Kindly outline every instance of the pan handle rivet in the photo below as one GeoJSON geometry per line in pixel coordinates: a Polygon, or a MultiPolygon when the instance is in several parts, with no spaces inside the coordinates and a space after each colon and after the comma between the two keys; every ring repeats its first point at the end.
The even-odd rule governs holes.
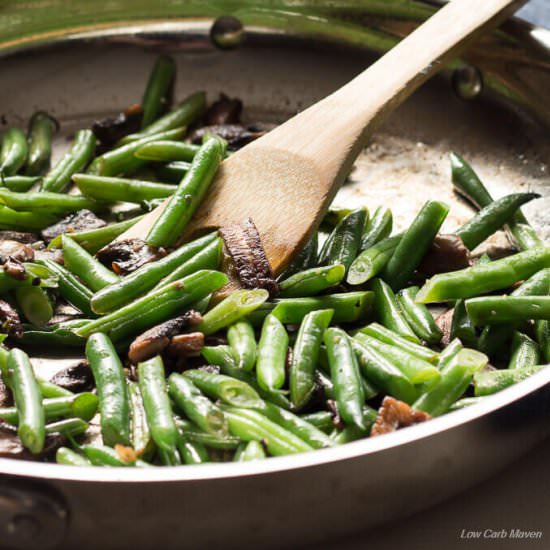
{"type": "Polygon", "coordinates": [[[471,100],[477,97],[483,90],[483,79],[479,69],[470,65],[465,65],[458,68],[453,72],[452,79],[452,86],[456,94],[461,98],[465,100],[471,100]]]}
{"type": "Polygon", "coordinates": [[[221,16],[215,20],[210,31],[210,37],[213,44],[220,49],[232,49],[241,45],[244,40],[245,35],[242,23],[236,18],[232,16],[221,16]]]}

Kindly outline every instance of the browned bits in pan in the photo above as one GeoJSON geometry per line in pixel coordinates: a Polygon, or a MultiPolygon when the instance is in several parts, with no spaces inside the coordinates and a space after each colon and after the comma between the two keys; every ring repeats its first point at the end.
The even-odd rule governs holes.
{"type": "Polygon", "coordinates": [[[429,420],[432,417],[426,413],[412,409],[408,404],[386,395],[378,412],[376,420],[370,432],[370,436],[376,436],[396,431],[396,430],[429,420]]]}

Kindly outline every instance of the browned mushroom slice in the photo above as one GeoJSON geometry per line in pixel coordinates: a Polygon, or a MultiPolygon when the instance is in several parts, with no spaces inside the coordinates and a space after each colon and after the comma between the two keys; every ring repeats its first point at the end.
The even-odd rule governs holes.
{"type": "Polygon", "coordinates": [[[45,442],[44,449],[39,454],[33,454],[23,446],[17,434],[17,428],[14,427],[0,421],[0,457],[5,458],[32,460],[39,460],[51,456],[58,448],[66,443],[65,437],[60,434],[47,434],[45,442]]]}
{"type": "Polygon", "coordinates": [[[242,287],[246,289],[264,288],[273,296],[278,293],[278,286],[275,280],[257,230],[250,218],[241,224],[236,224],[220,229],[225,245],[233,262],[236,272],[242,287]]]}
{"type": "Polygon", "coordinates": [[[187,327],[199,324],[203,318],[198,312],[191,310],[182,315],[151,328],[136,338],[129,347],[128,356],[129,360],[133,363],[144,361],[164,351],[170,343],[171,338],[187,327]]]}
{"type": "Polygon", "coordinates": [[[196,129],[189,137],[192,143],[198,144],[202,142],[203,137],[207,134],[214,134],[226,140],[230,149],[237,149],[264,135],[274,127],[273,125],[263,125],[259,124],[255,125],[243,126],[239,124],[221,124],[206,126],[196,129]]]}
{"type": "Polygon", "coordinates": [[[10,257],[4,262],[3,266],[4,272],[9,276],[17,280],[24,280],[26,275],[25,267],[20,261],[10,257]]]}
{"type": "Polygon", "coordinates": [[[453,234],[438,234],[435,238],[427,254],[426,254],[418,268],[419,272],[429,277],[439,273],[459,270],[465,268],[470,267],[471,263],[470,251],[465,247],[460,237],[453,234]]]}
{"type": "Polygon", "coordinates": [[[204,346],[204,334],[201,332],[194,332],[190,333],[176,335],[172,337],[168,346],[165,352],[174,357],[185,357],[192,354],[198,353],[204,346]]]}
{"type": "Polygon", "coordinates": [[[413,409],[409,405],[390,396],[386,396],[383,401],[381,406],[378,411],[377,417],[370,433],[371,436],[378,436],[387,433],[393,432],[399,429],[423,422],[432,419],[430,415],[424,412],[413,409]]]}
{"type": "Polygon", "coordinates": [[[77,232],[99,228],[107,225],[105,221],[98,217],[90,210],[83,209],[62,219],[58,222],[42,230],[41,235],[44,241],[48,243],[60,234],[77,232]]]}
{"type": "Polygon", "coordinates": [[[19,339],[23,336],[23,327],[19,316],[16,310],[8,303],[3,300],[0,300],[0,324],[2,332],[6,332],[10,338],[19,339]]]}
{"type": "Polygon", "coordinates": [[[96,256],[99,261],[105,265],[113,269],[118,275],[124,275],[134,271],[145,264],[156,260],[166,255],[167,251],[163,248],[150,247],[144,240],[136,238],[116,241],[106,246],[97,252],[96,256]]]}
{"type": "Polygon", "coordinates": [[[138,104],[134,104],[124,111],[113,117],[108,117],[94,122],[92,126],[92,130],[95,136],[102,145],[107,148],[111,147],[124,136],[139,131],[143,113],[142,107],[138,104]]]}
{"type": "Polygon", "coordinates": [[[77,393],[91,390],[95,386],[94,381],[93,374],[89,365],[88,361],[81,361],[76,364],[68,367],[59,371],[51,378],[51,382],[68,390],[77,393]]]}
{"type": "Polygon", "coordinates": [[[15,241],[22,244],[31,244],[39,240],[39,238],[36,234],[28,232],[24,232],[7,230],[2,230],[4,231],[0,231],[0,241],[15,241]]]}
{"type": "Polygon", "coordinates": [[[444,347],[450,343],[451,339],[452,320],[454,313],[454,308],[451,308],[438,316],[435,320],[436,325],[439,327],[442,332],[442,338],[440,342],[444,347]]]}
{"type": "Polygon", "coordinates": [[[235,123],[239,123],[243,105],[241,100],[237,98],[230,98],[221,92],[220,98],[209,107],[203,116],[203,122],[204,126],[233,124],[235,123]]]}
{"type": "Polygon", "coordinates": [[[0,264],[4,264],[10,257],[21,262],[32,261],[34,258],[34,251],[32,247],[19,241],[9,240],[0,240],[0,264]]]}

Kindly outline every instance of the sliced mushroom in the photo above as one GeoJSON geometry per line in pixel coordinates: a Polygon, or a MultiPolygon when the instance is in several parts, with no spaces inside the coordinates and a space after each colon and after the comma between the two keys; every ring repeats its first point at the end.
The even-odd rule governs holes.
{"type": "Polygon", "coordinates": [[[106,246],[97,252],[96,256],[99,261],[105,265],[113,269],[117,274],[124,275],[134,271],[143,265],[161,258],[166,255],[167,251],[163,248],[149,247],[144,240],[135,238],[116,241],[106,246]]]}
{"type": "Polygon", "coordinates": [[[438,316],[435,320],[436,325],[439,327],[443,335],[441,340],[441,344],[445,347],[450,343],[451,338],[452,320],[454,313],[454,308],[451,308],[438,316]]]}
{"type": "Polygon", "coordinates": [[[438,234],[435,238],[429,250],[418,267],[418,271],[428,277],[432,276],[439,273],[459,270],[465,268],[470,267],[471,263],[470,251],[465,247],[460,237],[454,234],[438,234]]]}
{"type": "Polygon", "coordinates": [[[6,331],[10,338],[17,339],[21,338],[23,334],[23,327],[18,313],[10,304],[3,300],[0,300],[0,324],[2,331],[6,331]]]}
{"type": "Polygon", "coordinates": [[[62,219],[58,222],[42,230],[41,235],[44,241],[48,243],[59,235],[66,233],[70,233],[99,228],[107,225],[105,221],[98,217],[90,210],[83,209],[62,219]]]}
{"type": "Polygon", "coordinates": [[[423,422],[432,419],[430,415],[424,412],[413,409],[408,404],[386,395],[378,411],[378,415],[370,433],[371,437],[377,436],[395,431],[399,429],[423,422]]]}
{"type": "Polygon", "coordinates": [[[6,274],[11,277],[17,280],[24,280],[26,275],[26,270],[24,264],[17,260],[12,257],[8,257],[6,261],[3,264],[3,269],[6,274]]]}
{"type": "Polygon", "coordinates": [[[95,136],[98,140],[105,148],[110,148],[125,135],[139,131],[143,113],[142,107],[138,104],[134,104],[124,111],[113,117],[108,117],[94,122],[92,126],[92,130],[95,136]]]}
{"type": "Polygon", "coordinates": [[[239,122],[243,106],[242,101],[237,98],[230,98],[221,92],[219,99],[212,104],[207,110],[203,116],[203,122],[204,126],[233,124],[239,122]]]}
{"type": "Polygon", "coordinates": [[[204,334],[201,332],[191,332],[193,333],[180,334],[172,337],[166,349],[166,353],[171,356],[176,357],[186,357],[189,355],[200,352],[204,345],[204,334]]]}
{"type": "Polygon", "coordinates": [[[34,258],[34,251],[32,247],[19,241],[11,240],[0,240],[0,264],[4,264],[10,257],[18,261],[23,262],[32,261],[34,258]]]}
{"type": "Polygon", "coordinates": [[[76,364],[59,371],[51,378],[51,382],[68,390],[76,393],[80,392],[89,391],[94,388],[95,385],[93,375],[88,361],[81,361],[76,364]]]}
{"type": "Polygon", "coordinates": [[[205,134],[214,134],[226,140],[230,149],[238,149],[262,136],[272,129],[275,125],[260,125],[260,124],[244,126],[239,124],[219,124],[201,127],[197,129],[188,137],[192,142],[197,144],[201,142],[205,134]]]}

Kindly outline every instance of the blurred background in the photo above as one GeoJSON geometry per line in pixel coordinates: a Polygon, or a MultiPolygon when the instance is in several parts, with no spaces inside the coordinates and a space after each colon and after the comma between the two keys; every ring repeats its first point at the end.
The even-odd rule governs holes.
{"type": "Polygon", "coordinates": [[[550,27],[550,0],[531,0],[525,7],[520,10],[519,15],[525,19],[537,24],[542,24],[547,27],[550,27]]]}

